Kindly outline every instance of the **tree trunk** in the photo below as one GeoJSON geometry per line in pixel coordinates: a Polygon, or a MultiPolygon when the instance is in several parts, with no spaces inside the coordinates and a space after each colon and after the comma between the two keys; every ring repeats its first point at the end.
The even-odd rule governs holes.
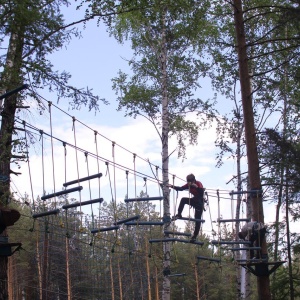
{"type": "MultiPolygon", "coordinates": [[[[243,128],[240,123],[240,119],[241,117],[237,106],[237,122],[238,120],[237,129],[237,148],[236,152],[237,166],[237,192],[241,192],[242,188],[241,167],[241,146],[242,130],[243,128]]],[[[237,264],[236,265],[236,280],[237,296],[237,300],[244,298],[244,286],[241,285],[242,281],[244,283],[242,280],[242,275],[244,275],[244,271],[246,270],[237,264]]],[[[240,213],[241,201],[242,197],[240,193],[237,194],[236,212],[235,219],[237,220],[240,219],[240,213]]],[[[235,240],[238,240],[238,235],[240,222],[236,220],[235,226],[235,240]]],[[[240,251],[236,251],[236,259],[240,259],[240,251]]]]}
{"type": "MultiPolygon", "coordinates": [[[[0,183],[0,209],[8,204],[10,197],[10,165],[12,145],[12,137],[14,125],[14,121],[17,103],[17,95],[13,94],[5,99],[2,114],[2,121],[0,131],[0,175],[7,179],[0,183]]],[[[23,36],[21,29],[18,33],[12,33],[10,39],[8,47],[6,62],[1,80],[1,85],[0,89],[1,93],[15,88],[20,85],[20,79],[19,81],[22,58],[23,36]]],[[[8,259],[4,256],[0,256],[0,300],[8,299],[7,272],[8,264],[7,266],[8,259]]],[[[6,230],[1,234],[6,236],[6,230]]]]}
{"type": "MultiPolygon", "coordinates": [[[[170,210],[169,193],[169,189],[167,185],[169,181],[168,175],[169,171],[169,160],[168,145],[169,125],[168,102],[167,77],[167,58],[166,35],[166,26],[165,22],[166,12],[166,8],[163,8],[162,16],[161,18],[162,24],[161,49],[161,60],[160,58],[161,66],[161,80],[162,102],[162,137],[161,135],[162,143],[162,162],[163,192],[163,198],[164,196],[163,205],[163,216],[165,223],[164,227],[164,231],[169,231],[170,210]]],[[[164,256],[163,263],[163,272],[164,276],[163,281],[163,287],[162,300],[170,300],[170,279],[168,275],[170,274],[170,253],[171,245],[168,241],[168,243],[163,243],[163,252],[164,256]]]]}
{"type": "Polygon", "coordinates": [[[148,248],[148,244],[145,236],[145,242],[146,248],[145,255],[146,263],[147,277],[148,293],[148,300],[151,300],[152,299],[151,292],[151,284],[150,269],[149,265],[148,248]]]}
{"type": "Polygon", "coordinates": [[[195,277],[196,285],[196,299],[199,300],[200,300],[200,290],[199,286],[198,271],[196,263],[194,266],[195,277]]]}
{"type": "Polygon", "coordinates": [[[113,300],[115,299],[114,288],[114,282],[113,271],[112,262],[112,258],[111,256],[109,260],[110,266],[110,272],[111,286],[111,290],[112,294],[111,299],[113,300]]]}
{"type": "Polygon", "coordinates": [[[48,265],[49,267],[48,259],[49,249],[48,251],[49,243],[49,237],[47,231],[47,225],[45,225],[44,241],[43,246],[43,259],[42,278],[42,298],[43,300],[47,299],[48,295],[47,291],[48,287],[48,265]]]}
{"type": "MultiPolygon", "coordinates": [[[[247,150],[248,170],[249,183],[251,190],[261,190],[261,183],[259,169],[259,164],[256,140],[256,135],[255,131],[253,109],[250,79],[247,54],[245,33],[242,6],[241,0],[233,0],[234,18],[236,34],[239,69],[242,100],[244,121],[246,146],[247,150]]],[[[252,194],[252,219],[264,223],[263,207],[262,202],[262,196],[260,192],[256,194],[252,194]]],[[[268,300],[271,299],[269,275],[257,277],[258,299],[268,300]]],[[[262,250],[261,251],[263,256],[267,256],[267,249],[266,240],[265,238],[261,246],[262,250]]],[[[266,264],[264,268],[269,268],[266,264]]]]}
{"type": "MultiPolygon", "coordinates": [[[[286,212],[285,210],[286,216],[285,214],[286,220],[286,236],[287,242],[288,262],[288,266],[289,280],[290,300],[294,300],[295,299],[294,286],[293,282],[292,263],[291,245],[290,238],[289,219],[289,199],[288,201],[289,195],[289,190],[288,192],[289,187],[287,185],[286,187],[286,195],[285,193],[286,201],[286,212]]],[[[288,175],[288,170],[286,172],[288,175]]]]}
{"type": "Polygon", "coordinates": [[[71,284],[70,268],[69,263],[69,238],[67,237],[65,237],[65,241],[66,255],[66,268],[67,286],[67,299],[70,300],[72,299],[71,284]]]}

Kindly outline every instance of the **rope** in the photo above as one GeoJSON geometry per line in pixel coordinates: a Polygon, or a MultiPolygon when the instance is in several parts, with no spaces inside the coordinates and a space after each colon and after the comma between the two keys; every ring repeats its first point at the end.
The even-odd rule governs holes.
{"type": "MultiPolygon", "coordinates": [[[[99,156],[98,153],[97,135],[97,131],[94,131],[95,139],[96,155],[98,157],[99,156]]],[[[101,198],[101,192],[100,177],[98,177],[98,186],[99,190],[98,197],[101,198]]],[[[97,169],[99,175],[100,172],[99,159],[95,160],[97,161],[97,169]]],[[[99,223],[100,223],[101,211],[101,203],[99,203],[99,217],[98,215],[99,219],[99,223]]]]}
{"type": "Polygon", "coordinates": [[[117,198],[116,191],[116,171],[115,156],[115,142],[112,142],[112,150],[113,164],[114,180],[114,196],[115,202],[117,198]]]}
{"type": "MultiPolygon", "coordinates": [[[[90,174],[89,169],[88,157],[88,153],[86,152],[85,152],[85,156],[87,168],[87,175],[89,178],[90,174]]],[[[93,228],[95,227],[94,224],[94,219],[93,206],[91,203],[91,208],[92,220],[92,224],[93,228]]],[[[90,180],[88,180],[89,190],[90,200],[92,200],[91,187],[90,180]]]]}
{"type": "MultiPolygon", "coordinates": [[[[53,181],[54,193],[56,192],[55,181],[55,174],[54,157],[53,139],[52,116],[51,107],[52,103],[50,100],[48,103],[49,108],[50,122],[50,128],[51,140],[51,144],[52,162],[52,173],[53,181]]],[[[56,210],[56,196],[54,196],[54,206],[56,210]]]]}
{"type": "Polygon", "coordinates": [[[109,164],[110,163],[106,162],[107,171],[106,175],[107,174],[109,178],[109,182],[111,193],[113,208],[114,218],[114,222],[117,222],[116,207],[116,201],[115,201],[113,193],[111,180],[110,175],[109,168],[109,164]]]}
{"type": "Polygon", "coordinates": [[[26,127],[26,123],[24,120],[23,126],[24,124],[25,138],[26,155],[26,157],[28,166],[29,176],[31,192],[33,207],[34,213],[35,211],[35,204],[33,192],[32,180],[30,164],[29,155],[29,149],[27,139],[26,127]]]}
{"type": "MultiPolygon", "coordinates": [[[[76,165],[77,171],[78,187],[79,185],[79,177],[80,179],[79,173],[78,156],[77,149],[76,132],[75,124],[76,118],[74,117],[72,117],[73,126],[72,127],[73,134],[74,140],[75,149],[76,165]]],[[[79,191],[79,197],[80,207],[81,223],[81,228],[82,226],[82,214],[81,197],[81,191],[79,191]]]]}

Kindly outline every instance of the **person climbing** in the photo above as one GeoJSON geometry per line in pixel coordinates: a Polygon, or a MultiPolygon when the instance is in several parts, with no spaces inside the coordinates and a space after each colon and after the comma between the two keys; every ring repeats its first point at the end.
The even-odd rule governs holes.
{"type": "MultiPolygon", "coordinates": [[[[186,178],[187,182],[185,185],[181,186],[182,187],[172,185],[168,185],[168,187],[175,189],[177,191],[189,190],[189,191],[193,196],[192,198],[184,197],[181,200],[178,208],[178,212],[175,216],[174,219],[178,219],[182,218],[182,212],[185,204],[188,204],[195,209],[195,219],[201,219],[202,214],[204,206],[204,199],[203,201],[204,190],[203,186],[201,182],[196,180],[194,175],[193,174],[189,174],[186,178]]],[[[197,237],[199,233],[200,227],[201,222],[197,221],[195,223],[195,227],[193,235],[190,241],[195,242],[197,237]]]]}
{"type": "MultiPolygon", "coordinates": [[[[260,222],[254,221],[245,224],[242,228],[238,235],[240,239],[245,240],[248,235],[248,240],[250,243],[250,248],[254,247],[261,247],[261,245],[266,233],[266,228],[264,224],[260,222]]],[[[252,250],[250,249],[250,259],[256,258],[258,259],[262,258],[261,255],[261,250],[257,250],[256,255],[256,257],[255,257],[253,248],[252,250]]]]}

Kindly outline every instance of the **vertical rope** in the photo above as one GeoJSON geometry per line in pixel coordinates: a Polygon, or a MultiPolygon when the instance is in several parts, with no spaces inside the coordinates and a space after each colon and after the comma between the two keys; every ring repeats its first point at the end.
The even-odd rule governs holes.
{"type": "Polygon", "coordinates": [[[137,192],[136,187],[137,189],[136,184],[136,155],[137,154],[133,153],[133,157],[134,169],[134,179],[135,193],[135,198],[137,198],[137,192]]]}
{"type": "MultiPolygon", "coordinates": [[[[96,152],[97,158],[97,170],[99,175],[100,171],[99,160],[98,157],[99,157],[98,152],[97,136],[98,132],[96,131],[94,131],[95,141],[96,152]]],[[[98,177],[98,197],[101,198],[101,192],[100,177],[98,177]]],[[[101,203],[99,203],[99,209],[98,207],[99,213],[98,217],[99,219],[99,223],[100,225],[101,209],[101,203]]]]}
{"type": "MultiPolygon", "coordinates": [[[[158,184],[159,196],[161,196],[161,187],[159,183],[159,178],[158,171],[159,167],[157,165],[156,168],[156,176],[158,184]]],[[[162,218],[162,200],[158,200],[160,201],[160,209],[159,207],[160,213],[160,218],[162,218]]]]}
{"type": "Polygon", "coordinates": [[[25,136],[25,141],[26,153],[26,157],[28,166],[29,176],[31,190],[31,194],[33,207],[33,211],[35,212],[35,204],[33,192],[32,180],[30,164],[29,155],[29,149],[27,139],[26,123],[27,122],[23,121],[25,136]]]}
{"type": "MultiPolygon", "coordinates": [[[[90,175],[89,167],[88,156],[88,152],[85,152],[84,154],[86,159],[87,171],[88,178],[90,175]]],[[[95,228],[94,220],[93,205],[94,204],[91,204],[91,208],[92,220],[92,228],[95,228]]],[[[88,180],[89,190],[90,200],[92,200],[91,185],[90,180],[88,180]]]]}
{"type": "Polygon", "coordinates": [[[67,166],[66,159],[67,153],[66,146],[66,142],[63,142],[64,152],[64,172],[65,170],[64,175],[64,181],[67,182],[67,166]]]}
{"type": "MultiPolygon", "coordinates": [[[[231,219],[235,219],[234,208],[234,203],[233,205],[234,201],[233,196],[233,192],[232,190],[231,197],[231,219]]],[[[232,235],[234,231],[234,222],[231,222],[232,226],[232,235]]]]}
{"type": "Polygon", "coordinates": [[[116,171],[115,156],[115,142],[112,142],[112,151],[113,163],[114,179],[114,196],[115,202],[117,198],[116,191],[116,171]]]}
{"type": "MultiPolygon", "coordinates": [[[[54,193],[56,192],[55,181],[55,173],[54,156],[53,138],[52,117],[52,113],[51,108],[52,102],[50,101],[48,101],[49,112],[50,118],[50,128],[51,140],[51,144],[52,162],[52,173],[53,181],[54,193]]],[[[54,206],[56,210],[56,196],[54,196],[54,206]]]]}
{"type": "MultiPolygon", "coordinates": [[[[220,220],[220,199],[219,190],[217,190],[218,206],[218,224],[219,222],[218,227],[218,240],[220,243],[221,239],[221,230],[220,225],[221,227],[220,223],[221,225],[220,220]]],[[[218,242],[218,246],[219,256],[221,260],[221,248],[219,243],[218,242]]]]}
{"type": "MultiPolygon", "coordinates": [[[[127,193],[129,193],[128,184],[128,175],[129,171],[127,170],[125,171],[126,175],[126,180],[127,190],[126,194],[127,196],[127,200],[129,198],[129,194],[127,193]]],[[[129,203],[128,201],[126,206],[127,210],[127,219],[129,215],[129,203]]]]}
{"type": "MultiPolygon", "coordinates": [[[[76,119],[73,115],[72,120],[73,124],[72,128],[74,139],[75,150],[76,164],[77,171],[78,187],[79,185],[79,171],[78,158],[77,147],[76,134],[75,123],[76,119]]],[[[80,206],[80,210],[81,228],[82,226],[82,214],[81,197],[81,191],[79,191],[79,198],[80,206]]]]}
{"type": "Polygon", "coordinates": [[[109,177],[110,190],[111,190],[112,201],[114,214],[114,222],[117,222],[116,209],[116,205],[115,201],[116,202],[114,198],[112,187],[110,174],[109,169],[109,164],[110,163],[106,162],[105,163],[107,167],[107,173],[109,177]]]}
{"type": "MultiPolygon", "coordinates": [[[[63,142],[64,152],[64,170],[65,168],[64,177],[64,181],[67,182],[67,164],[66,160],[68,159],[66,159],[67,153],[66,146],[66,142],[63,142]]],[[[68,229],[68,224],[67,209],[65,209],[65,214],[66,230],[66,237],[69,238],[70,236],[68,229]]]]}

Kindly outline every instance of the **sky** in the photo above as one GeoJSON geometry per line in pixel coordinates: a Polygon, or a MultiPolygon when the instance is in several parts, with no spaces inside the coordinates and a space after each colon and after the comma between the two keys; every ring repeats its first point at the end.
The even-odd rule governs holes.
{"type": "MultiPolygon", "coordinates": [[[[96,152],[96,146],[94,130],[98,131],[97,142],[99,149],[99,156],[104,157],[99,167],[102,174],[101,183],[101,197],[108,202],[113,198],[119,201],[123,201],[126,195],[131,198],[145,190],[143,178],[135,178],[130,173],[128,181],[128,192],[125,169],[135,169],[145,175],[153,176],[148,160],[155,166],[161,166],[161,146],[159,138],[153,126],[146,120],[140,117],[134,119],[124,116],[124,112],[117,112],[116,95],[111,88],[112,84],[111,79],[117,75],[119,69],[125,72],[130,72],[126,59],[130,59],[132,54],[129,42],[121,45],[108,35],[104,26],[96,27],[96,21],[91,21],[82,32],[82,38],[72,40],[69,45],[51,55],[51,60],[56,68],[61,71],[65,70],[73,74],[70,83],[77,86],[92,88],[95,93],[109,101],[109,106],[100,106],[100,113],[88,112],[87,108],[83,107],[79,110],[70,110],[67,103],[61,100],[58,104],[54,94],[50,94],[45,91],[41,94],[54,104],[51,110],[51,120],[53,135],[62,141],[52,140],[46,136],[41,137],[36,134],[36,143],[30,146],[29,153],[29,164],[31,176],[29,174],[28,164],[22,164],[20,169],[21,175],[13,179],[13,190],[20,196],[27,192],[31,199],[42,195],[44,190],[48,193],[61,190],[64,182],[98,173],[98,165],[92,154],[96,152]],[[80,148],[89,153],[87,159],[84,153],[67,146],[67,156],[61,141],[67,142],[80,148]],[[113,162],[122,166],[122,170],[113,167],[112,162],[105,166],[105,161],[113,162]],[[76,117],[75,128],[75,138],[72,116],[76,117]],[[137,154],[137,158],[134,165],[133,153],[137,154]],[[115,147],[112,146],[112,141],[116,143],[115,147]],[[42,139],[44,144],[42,149],[42,139]]],[[[235,189],[232,183],[226,184],[236,172],[236,163],[231,159],[226,159],[222,168],[216,168],[216,155],[218,151],[214,143],[216,138],[215,125],[210,128],[199,132],[198,145],[187,147],[186,157],[184,161],[177,158],[176,151],[170,158],[169,173],[177,176],[175,185],[183,185],[183,181],[177,178],[183,179],[190,173],[195,174],[197,180],[201,180],[209,195],[209,210],[205,211],[203,217],[206,221],[203,227],[207,233],[211,232],[212,226],[212,221],[216,221],[219,214],[226,219],[231,219],[234,214],[231,209],[236,202],[230,200],[229,192],[235,189]],[[221,191],[222,197],[219,210],[216,196],[217,190],[221,191]]],[[[26,118],[27,122],[50,134],[50,114],[38,115],[35,104],[28,99],[31,107],[30,113],[21,112],[19,118],[26,118]]],[[[83,189],[81,194],[70,195],[75,198],[82,197],[81,201],[97,198],[99,194],[98,180],[82,183],[83,189]]],[[[199,92],[203,99],[212,97],[213,92],[209,85],[209,79],[199,82],[203,87],[199,92]]],[[[147,189],[149,196],[159,196],[161,192],[156,182],[148,180],[147,189]]],[[[177,199],[176,193],[171,193],[171,215],[176,212],[174,207],[177,200],[177,207],[181,197],[187,196],[187,192],[180,192],[177,199]]],[[[219,110],[224,111],[230,107],[229,100],[219,97],[219,110]]],[[[176,147],[176,141],[171,138],[169,148],[170,154],[176,147]]],[[[194,215],[186,206],[183,212],[183,216],[194,215]]],[[[76,18],[70,7],[67,12],[67,18],[76,18]]],[[[185,223],[179,223],[182,229],[185,223]]],[[[267,222],[271,220],[268,213],[267,222]]],[[[270,207],[275,212],[276,207],[270,207]]],[[[243,167],[247,166],[244,160],[243,167]]]]}

